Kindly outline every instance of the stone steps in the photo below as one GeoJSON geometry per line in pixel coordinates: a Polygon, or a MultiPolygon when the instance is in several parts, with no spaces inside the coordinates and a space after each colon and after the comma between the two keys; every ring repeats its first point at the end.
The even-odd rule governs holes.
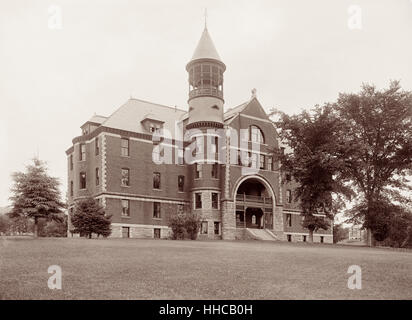
{"type": "Polygon", "coordinates": [[[271,241],[277,241],[279,240],[273,233],[268,230],[264,229],[258,229],[246,228],[246,230],[252,238],[256,240],[271,241]]]}

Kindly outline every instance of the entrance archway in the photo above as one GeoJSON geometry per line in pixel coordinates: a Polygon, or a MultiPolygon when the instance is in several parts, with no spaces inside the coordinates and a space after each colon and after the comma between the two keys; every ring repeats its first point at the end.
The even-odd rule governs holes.
{"type": "Polygon", "coordinates": [[[274,193],[269,183],[264,179],[258,176],[248,176],[240,179],[236,186],[234,196],[236,211],[236,228],[262,228],[273,229],[273,210],[275,203],[275,198],[274,193]]]}

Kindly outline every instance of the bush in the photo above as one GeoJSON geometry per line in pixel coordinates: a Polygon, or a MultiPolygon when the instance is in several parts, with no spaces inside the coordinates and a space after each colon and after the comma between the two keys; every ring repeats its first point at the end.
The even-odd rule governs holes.
{"type": "Polygon", "coordinates": [[[183,239],[188,238],[192,240],[196,240],[198,233],[200,222],[196,214],[188,213],[186,214],[177,214],[170,217],[169,222],[169,226],[172,230],[172,236],[171,236],[173,240],[179,240],[183,239]]]}

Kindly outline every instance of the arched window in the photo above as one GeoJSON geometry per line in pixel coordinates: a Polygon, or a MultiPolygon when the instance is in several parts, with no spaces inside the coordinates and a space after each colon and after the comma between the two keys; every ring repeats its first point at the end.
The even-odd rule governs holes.
{"type": "Polygon", "coordinates": [[[250,134],[249,139],[251,142],[264,143],[264,137],[262,132],[260,128],[254,125],[252,125],[251,127],[250,125],[249,134],[250,134]]]}

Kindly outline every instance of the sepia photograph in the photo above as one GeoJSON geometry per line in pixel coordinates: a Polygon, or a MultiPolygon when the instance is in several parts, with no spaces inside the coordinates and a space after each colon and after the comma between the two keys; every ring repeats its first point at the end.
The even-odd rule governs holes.
{"type": "Polygon", "coordinates": [[[291,300],[412,300],[412,0],[270,0],[81,0],[0,1],[0,298],[5,303],[16,300],[132,300],[149,310],[147,319],[243,317],[262,319],[265,306],[258,303],[291,300]]]}

